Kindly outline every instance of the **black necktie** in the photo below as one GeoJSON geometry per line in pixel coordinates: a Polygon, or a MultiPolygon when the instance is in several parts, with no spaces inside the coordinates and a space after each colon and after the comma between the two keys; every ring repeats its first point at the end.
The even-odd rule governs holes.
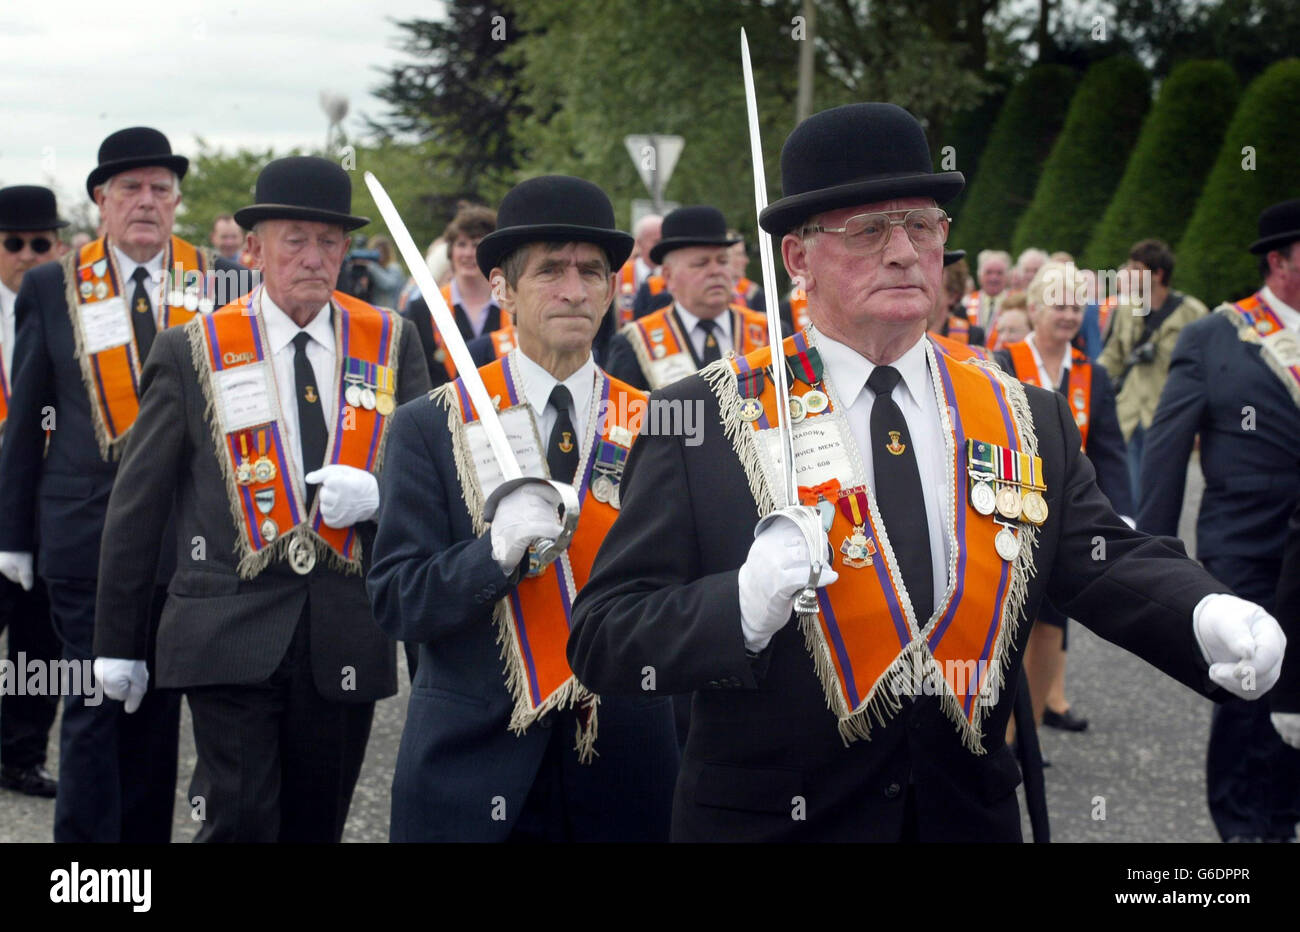
{"type": "Polygon", "coordinates": [[[885,524],[894,554],[920,626],[924,626],[933,609],[933,574],[925,502],[914,448],[903,413],[890,394],[902,376],[896,368],[878,365],[871,373],[866,385],[876,394],[870,416],[870,426],[876,502],[885,524]]]}
{"type": "Polygon", "coordinates": [[[717,326],[714,320],[701,319],[696,327],[705,334],[703,353],[701,359],[705,365],[721,359],[721,351],[717,336],[717,326]]]}
{"type": "Polygon", "coordinates": [[[130,314],[140,361],[142,366],[147,357],[157,331],[148,288],[145,283],[151,278],[148,269],[139,265],[132,274],[134,285],[130,314]]]}
{"type": "MultiPolygon", "coordinates": [[[[306,348],[311,338],[306,332],[300,332],[292,339],[295,347],[294,370],[304,475],[320,468],[324,460],[328,434],[315,374],[307,355],[306,348]]],[[[306,505],[310,508],[317,487],[315,484],[306,484],[306,505]]]]}
{"type": "Polygon", "coordinates": [[[547,449],[547,460],[551,479],[571,484],[575,477],[579,456],[576,432],[569,411],[572,400],[571,392],[562,384],[557,384],[550,394],[549,405],[557,411],[557,418],[551,433],[547,449]]]}

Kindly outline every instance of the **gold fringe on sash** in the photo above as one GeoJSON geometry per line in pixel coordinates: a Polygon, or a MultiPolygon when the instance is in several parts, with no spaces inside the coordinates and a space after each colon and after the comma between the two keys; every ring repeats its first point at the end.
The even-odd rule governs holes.
{"type": "Polygon", "coordinates": [[[1239,311],[1229,303],[1224,303],[1215,309],[1215,313],[1221,314],[1231,322],[1240,334],[1247,329],[1254,334],[1249,340],[1258,344],[1261,349],[1261,357],[1266,365],[1283,384],[1295,404],[1300,407],[1300,385],[1290,371],[1276,356],[1269,345],[1239,311]]]}
{"type": "Polygon", "coordinates": [[[97,399],[98,391],[89,356],[85,351],[80,318],[80,311],[75,264],[80,254],[81,249],[73,249],[58,260],[63,272],[65,283],[65,302],[68,309],[74,342],[74,356],[78,363],[84,387],[88,395],[92,425],[96,442],[101,456],[107,463],[120,459],[122,446],[129,431],[129,427],[115,439],[111,438],[97,399]]]}

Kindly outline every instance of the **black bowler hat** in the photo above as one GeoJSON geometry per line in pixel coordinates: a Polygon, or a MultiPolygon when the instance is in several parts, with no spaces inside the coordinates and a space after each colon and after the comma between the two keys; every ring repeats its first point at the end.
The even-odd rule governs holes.
{"type": "Polygon", "coordinates": [[[943,254],[943,266],[947,267],[955,263],[964,259],[966,255],[966,251],[961,249],[956,250],[945,250],[943,254]]]}
{"type": "Polygon", "coordinates": [[[1261,255],[1273,250],[1281,249],[1300,238],[1300,199],[1293,199],[1269,206],[1261,214],[1258,220],[1258,231],[1260,238],[1248,248],[1251,253],[1261,255]]]}
{"type": "Polygon", "coordinates": [[[171,169],[179,179],[185,176],[189,163],[187,158],[173,154],[167,137],[158,130],[148,127],[132,127],[115,132],[104,139],[98,151],[98,166],[92,170],[87,179],[87,190],[93,201],[95,188],[114,175],[133,168],[149,166],[160,166],[171,169]]]}
{"type": "Polygon", "coordinates": [[[787,138],[781,156],[783,198],[769,205],[760,215],[760,225],[776,237],[784,234],[816,214],[839,208],[905,197],[930,197],[941,204],[957,195],[965,185],[961,172],[935,173],[922,126],[907,110],[889,103],[859,103],[841,106],[817,113],[800,123],[787,138]]]}
{"type": "Polygon", "coordinates": [[[561,175],[546,175],[524,181],[512,188],[504,197],[497,212],[497,229],[481,240],[477,248],[477,264],[485,276],[515,249],[532,242],[586,242],[599,246],[607,253],[612,270],[621,267],[631,253],[635,242],[632,236],[616,228],[613,207],[607,195],[597,185],[579,178],[561,175]]]}
{"type": "Polygon", "coordinates": [[[58,217],[55,196],[51,190],[45,187],[26,185],[18,185],[0,189],[0,231],[15,232],[46,231],[68,226],[69,222],[58,217]]]}
{"type": "Polygon", "coordinates": [[[718,209],[710,206],[690,206],[678,208],[669,213],[662,222],[661,239],[650,251],[649,256],[651,263],[658,265],[669,252],[679,248],[694,246],[729,246],[742,241],[741,238],[729,236],[724,216],[718,209]]]}
{"type": "Polygon", "coordinates": [[[255,189],[255,203],[234,212],[234,218],[244,229],[251,229],[260,221],[274,219],[313,221],[339,225],[347,232],[370,223],[369,218],[351,215],[351,181],[346,171],[332,161],[314,156],[294,156],[272,160],[259,172],[255,189]]]}

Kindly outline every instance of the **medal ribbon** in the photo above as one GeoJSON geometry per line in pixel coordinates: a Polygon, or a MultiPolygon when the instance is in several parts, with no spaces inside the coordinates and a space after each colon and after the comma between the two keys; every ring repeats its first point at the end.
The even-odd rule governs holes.
{"type": "Polygon", "coordinates": [[[837,479],[832,479],[815,486],[798,486],[797,491],[801,505],[815,506],[820,500],[835,501],[839,498],[841,490],[841,482],[837,479]]]}
{"type": "Polygon", "coordinates": [[[846,492],[839,498],[838,507],[843,515],[856,527],[862,527],[866,525],[869,512],[868,499],[865,487],[846,492]]]}

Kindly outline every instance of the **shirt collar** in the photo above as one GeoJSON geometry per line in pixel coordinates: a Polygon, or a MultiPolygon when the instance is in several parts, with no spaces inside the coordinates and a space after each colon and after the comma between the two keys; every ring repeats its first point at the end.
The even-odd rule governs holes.
{"type": "MultiPolygon", "coordinates": [[[[817,331],[815,341],[824,366],[824,372],[834,386],[843,403],[851,406],[861,392],[876,365],[852,348],[817,331]]],[[[900,372],[902,382],[919,406],[931,387],[925,348],[925,338],[923,334],[913,346],[891,365],[900,372]]]]}
{"type": "MultiPolygon", "coordinates": [[[[1039,368],[1045,370],[1045,366],[1041,355],[1037,347],[1035,338],[1035,334],[1032,330],[1026,337],[1024,341],[1032,350],[1035,361],[1039,368]]],[[[1071,369],[1072,347],[1067,343],[1061,365],[1063,374],[1071,369]]]]}
{"type": "Polygon", "coordinates": [[[328,350],[334,351],[334,337],[329,302],[325,304],[320,311],[305,328],[300,328],[273,300],[264,286],[260,291],[260,298],[263,320],[265,324],[271,355],[276,354],[290,344],[298,333],[305,330],[311,338],[328,350]]]}
{"type": "Polygon", "coordinates": [[[8,288],[1,280],[0,282],[0,309],[6,314],[12,313],[16,297],[16,293],[8,288]]]}
{"type": "MultiPolygon", "coordinates": [[[[688,337],[694,333],[701,318],[686,310],[680,302],[675,302],[675,308],[686,332],[688,337]]],[[[731,312],[729,308],[713,320],[720,330],[731,341],[731,312]]]]}
{"type": "MultiPolygon", "coordinates": [[[[458,305],[462,305],[462,298],[457,279],[453,276],[450,285],[451,305],[453,310],[458,305]]],[[[490,295],[488,304],[485,306],[488,309],[499,306],[494,295],[490,295]]]]}
{"type": "MultiPolygon", "coordinates": [[[[525,355],[521,349],[514,354],[524,395],[539,422],[549,402],[551,392],[559,381],[548,371],[525,355]]],[[[582,366],[561,383],[570,391],[574,401],[574,414],[580,416],[589,409],[594,388],[596,365],[590,353],[582,366]]]]}
{"type": "Polygon", "coordinates": [[[1300,311],[1291,307],[1281,300],[1267,285],[1261,289],[1261,294],[1265,301],[1277,314],[1287,328],[1296,331],[1300,331],[1300,311]]]}
{"type": "Polygon", "coordinates": [[[143,266],[150,275],[152,281],[155,285],[161,280],[163,268],[163,258],[165,250],[161,250],[144,263],[139,263],[132,259],[114,244],[112,246],[122,278],[122,287],[126,288],[126,283],[131,281],[136,268],[143,266]]]}

